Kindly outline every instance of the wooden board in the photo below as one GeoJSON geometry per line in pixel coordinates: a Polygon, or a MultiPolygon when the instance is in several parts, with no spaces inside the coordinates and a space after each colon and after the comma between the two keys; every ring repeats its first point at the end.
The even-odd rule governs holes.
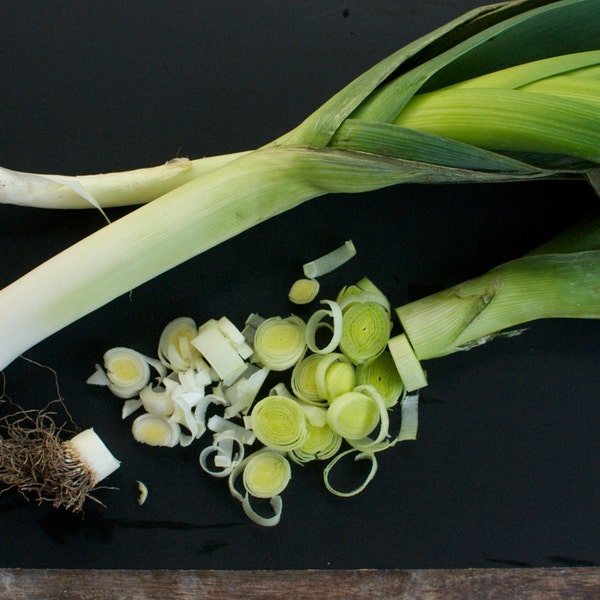
{"type": "Polygon", "coordinates": [[[572,600],[598,599],[600,592],[600,568],[555,569],[467,569],[445,570],[266,571],[230,571],[48,570],[30,570],[6,569],[0,570],[0,600],[31,600],[53,598],[68,600],[148,599],[167,598],[174,600],[213,598],[244,599],[313,598],[318,589],[319,596],[331,600],[351,598],[359,599],[382,598],[406,598],[458,600],[469,598],[536,600],[555,600],[565,598],[572,600]]]}

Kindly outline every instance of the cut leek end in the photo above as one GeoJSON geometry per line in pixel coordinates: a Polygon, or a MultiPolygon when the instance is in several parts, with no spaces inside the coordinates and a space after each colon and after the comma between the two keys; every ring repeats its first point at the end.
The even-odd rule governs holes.
{"type": "Polygon", "coordinates": [[[414,352],[410,343],[405,334],[401,334],[391,338],[388,343],[388,347],[402,381],[407,392],[412,392],[427,386],[427,379],[426,374],[421,365],[419,360],[414,352]]]}
{"type": "Polygon", "coordinates": [[[113,455],[92,427],[79,433],[64,444],[73,452],[92,474],[92,482],[94,486],[106,478],[120,467],[120,462],[113,455]]]}

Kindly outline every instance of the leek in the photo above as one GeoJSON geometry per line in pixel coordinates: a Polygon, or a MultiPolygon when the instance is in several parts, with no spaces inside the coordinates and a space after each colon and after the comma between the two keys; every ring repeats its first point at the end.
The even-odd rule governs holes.
{"type": "MultiPolygon", "coordinates": [[[[146,171],[76,178],[1,171],[3,201],[20,202],[26,194],[36,205],[48,197],[48,206],[107,206],[156,199],[103,228],[0,291],[0,369],[29,348],[78,319],[167,270],[269,218],[326,193],[367,191],[405,182],[494,182],[569,176],[599,182],[597,163],[600,158],[600,113],[593,83],[581,84],[578,96],[561,97],[555,90],[568,88],[558,76],[592,77],[599,63],[600,0],[523,0],[477,8],[392,54],[344,88],[293,130],[260,149],[201,160],[177,162],[146,171]],[[519,80],[520,90],[500,75],[493,90],[458,84],[519,65],[524,62],[519,80]],[[469,125],[477,119],[477,130],[469,125]]],[[[550,271],[562,268],[549,264],[550,271]]]]}

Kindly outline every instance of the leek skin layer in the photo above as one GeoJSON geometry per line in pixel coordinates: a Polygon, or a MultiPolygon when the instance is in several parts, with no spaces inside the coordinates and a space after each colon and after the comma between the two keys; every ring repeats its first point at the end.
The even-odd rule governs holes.
{"type": "MultiPolygon", "coordinates": [[[[466,14],[389,56],[343,89],[295,129],[264,148],[227,160],[103,229],[55,257],[0,293],[0,368],[39,341],[86,314],[165,271],[267,219],[312,198],[333,192],[363,192],[403,182],[507,181],[565,175],[563,149],[557,159],[546,160],[546,169],[499,154],[496,158],[488,149],[464,148],[470,159],[467,165],[448,164],[447,156],[457,142],[414,131],[413,136],[433,143],[437,150],[425,157],[404,156],[403,144],[390,144],[391,151],[378,152],[379,139],[418,90],[426,92],[526,60],[538,60],[549,55],[595,50],[600,42],[600,0],[562,0],[557,2],[533,0],[482,7],[466,14]],[[350,117],[366,125],[374,120],[382,128],[355,148],[342,128],[350,117]],[[378,94],[390,80],[394,82],[395,94],[378,94]],[[559,27],[561,36],[548,37],[559,27]],[[336,139],[344,142],[336,149],[336,139]]],[[[586,176],[595,164],[566,170],[571,175],[586,176]]],[[[534,154],[545,150],[543,139],[540,147],[526,148],[534,154]]]]}

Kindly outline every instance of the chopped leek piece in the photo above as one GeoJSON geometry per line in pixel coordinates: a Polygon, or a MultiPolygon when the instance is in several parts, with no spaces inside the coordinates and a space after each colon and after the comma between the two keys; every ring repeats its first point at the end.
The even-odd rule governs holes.
{"type": "Polygon", "coordinates": [[[199,328],[196,336],[191,340],[191,344],[201,353],[215,370],[219,377],[226,382],[233,383],[241,374],[245,370],[246,366],[244,359],[239,353],[231,339],[226,334],[219,325],[218,321],[211,319],[204,324],[199,328]]]}
{"type": "Polygon", "coordinates": [[[291,470],[290,465],[285,456],[280,453],[272,451],[255,452],[249,459],[245,466],[243,473],[243,482],[248,493],[257,498],[271,498],[283,492],[287,486],[291,478],[291,470]]]}
{"type": "Polygon", "coordinates": [[[288,293],[288,298],[292,303],[301,305],[310,303],[317,297],[320,287],[320,283],[315,279],[303,278],[295,281],[292,285],[288,293]]]}
{"type": "Polygon", "coordinates": [[[145,410],[149,413],[159,416],[168,416],[172,415],[175,409],[173,399],[166,389],[160,386],[153,386],[149,384],[142,389],[139,393],[139,398],[145,410]]]}
{"type": "Polygon", "coordinates": [[[336,496],[345,497],[349,497],[354,496],[363,491],[374,477],[377,471],[378,467],[377,459],[375,454],[371,452],[358,452],[354,449],[350,449],[339,454],[327,464],[324,470],[323,476],[326,489],[336,496]],[[350,491],[341,491],[334,487],[330,480],[331,471],[345,458],[356,452],[355,461],[368,460],[371,462],[371,467],[362,483],[350,491]]]}
{"type": "Polygon", "coordinates": [[[168,419],[148,413],[144,413],[136,418],[132,424],[132,433],[135,440],[141,443],[153,446],[160,446],[173,447],[180,442],[180,428],[178,423],[170,419],[168,419]]]}
{"type": "Polygon", "coordinates": [[[137,480],[136,483],[137,483],[139,492],[138,501],[137,501],[140,506],[144,504],[146,502],[148,495],[148,489],[146,485],[141,481],[137,480]]]}
{"type": "Polygon", "coordinates": [[[303,265],[303,269],[305,277],[309,278],[316,278],[331,272],[336,269],[356,255],[356,249],[352,241],[348,240],[343,245],[328,253],[314,260],[303,265]]]}
{"type": "Polygon", "coordinates": [[[330,404],[327,413],[329,427],[347,440],[359,440],[366,437],[376,428],[380,421],[380,410],[374,397],[361,392],[351,391],[337,397],[330,404]]]}
{"type": "Polygon", "coordinates": [[[258,440],[266,446],[276,450],[287,452],[299,447],[304,443],[307,435],[306,418],[298,402],[287,397],[281,396],[269,396],[256,403],[251,413],[251,426],[258,440]]]}
{"type": "Polygon", "coordinates": [[[352,390],[356,384],[356,376],[355,369],[350,361],[344,354],[337,352],[333,352],[322,357],[316,369],[315,377],[317,389],[320,396],[330,402],[339,396],[352,390]]]}
{"type": "Polygon", "coordinates": [[[197,334],[197,327],[195,322],[192,318],[186,317],[180,317],[169,322],[165,327],[159,339],[158,352],[158,357],[165,366],[175,371],[180,371],[188,369],[193,365],[193,358],[200,358],[197,350],[191,345],[191,341],[197,334]]]}
{"type": "Polygon", "coordinates": [[[341,350],[354,364],[358,364],[370,361],[383,352],[388,342],[392,325],[388,312],[382,305],[376,302],[352,303],[343,314],[342,327],[342,333],[339,345],[341,350]]]}
{"type": "Polygon", "coordinates": [[[388,342],[388,347],[393,358],[396,366],[406,390],[411,392],[427,386],[427,380],[426,375],[405,334],[401,334],[392,338],[388,342]]]}
{"type": "Polygon", "coordinates": [[[329,300],[322,300],[322,303],[330,305],[330,310],[322,309],[315,311],[309,319],[306,326],[306,339],[308,348],[314,353],[327,354],[334,351],[340,341],[342,334],[342,310],[336,302],[329,300]],[[320,347],[317,343],[317,333],[322,328],[326,328],[331,330],[332,334],[328,342],[324,347],[320,347]],[[332,324],[325,320],[326,319],[332,319],[332,324]]]}
{"type": "Polygon", "coordinates": [[[108,386],[112,393],[117,396],[124,399],[131,398],[137,395],[143,387],[147,385],[150,379],[150,369],[148,361],[143,355],[136,351],[129,348],[121,347],[116,347],[105,352],[104,357],[104,364],[107,376],[110,381],[108,386]]]}
{"type": "Polygon", "coordinates": [[[372,360],[358,365],[356,368],[356,381],[358,385],[366,384],[374,386],[383,397],[386,407],[390,408],[396,405],[402,394],[404,388],[403,383],[393,358],[389,351],[384,351],[379,356],[372,360]]]}
{"type": "Polygon", "coordinates": [[[320,405],[325,404],[325,400],[319,392],[316,380],[316,374],[318,366],[323,356],[319,354],[309,354],[305,356],[295,365],[291,375],[291,385],[293,393],[304,402],[320,405]]]}
{"type": "Polygon", "coordinates": [[[401,428],[395,440],[399,441],[416,440],[418,428],[418,420],[419,392],[406,395],[403,399],[401,405],[401,428]]]}
{"type": "Polygon", "coordinates": [[[327,423],[321,426],[314,425],[309,421],[307,428],[308,434],[306,439],[302,445],[289,453],[290,458],[295,462],[301,464],[315,460],[327,460],[333,457],[340,449],[343,439],[339,434],[332,430],[327,423]]]}
{"type": "Polygon", "coordinates": [[[293,367],[304,354],[306,350],[306,326],[303,320],[294,315],[285,318],[273,317],[262,322],[257,329],[254,340],[254,359],[269,369],[276,371],[282,371],[293,367]]]}

